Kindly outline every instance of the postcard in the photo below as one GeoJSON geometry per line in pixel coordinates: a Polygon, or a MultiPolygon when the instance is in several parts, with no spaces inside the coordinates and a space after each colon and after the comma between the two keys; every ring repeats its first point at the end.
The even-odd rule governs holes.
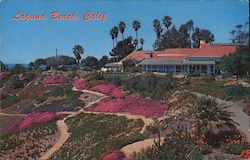
{"type": "Polygon", "coordinates": [[[223,0],[219,1],[199,0],[48,0],[0,0],[0,159],[6,160],[29,159],[50,160],[54,159],[63,160],[206,160],[250,160],[250,74],[249,31],[249,0],[223,0]]]}

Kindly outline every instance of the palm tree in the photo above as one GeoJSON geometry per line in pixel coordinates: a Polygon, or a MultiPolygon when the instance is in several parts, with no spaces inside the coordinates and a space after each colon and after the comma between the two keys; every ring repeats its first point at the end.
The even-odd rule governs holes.
{"type": "Polygon", "coordinates": [[[138,39],[134,39],[133,42],[134,46],[138,46],[138,39]]]}
{"type": "Polygon", "coordinates": [[[143,49],[143,45],[145,41],[144,40],[143,38],[140,39],[141,49],[143,49]]]}
{"type": "Polygon", "coordinates": [[[193,113],[194,115],[194,120],[197,122],[193,124],[197,125],[196,126],[197,134],[202,136],[203,138],[206,133],[210,133],[215,134],[219,133],[221,128],[228,129],[235,128],[235,127],[237,123],[232,120],[232,116],[233,116],[232,112],[228,111],[228,107],[220,106],[214,99],[208,98],[198,98],[195,104],[194,105],[194,109],[195,109],[193,113]]]}
{"type": "Polygon", "coordinates": [[[118,25],[119,29],[119,31],[120,31],[122,35],[123,45],[123,50],[125,54],[125,48],[124,39],[124,35],[123,34],[125,30],[126,26],[126,24],[122,21],[120,21],[118,25]]]}
{"type": "Polygon", "coordinates": [[[110,35],[113,42],[113,49],[114,47],[114,43],[115,35],[115,31],[113,27],[110,31],[110,35]]]}
{"type": "Polygon", "coordinates": [[[170,26],[171,26],[172,22],[171,23],[172,18],[170,16],[166,16],[162,19],[163,21],[163,23],[166,27],[168,31],[170,26]]]}
{"type": "Polygon", "coordinates": [[[154,31],[156,32],[157,38],[160,38],[161,34],[161,33],[163,30],[161,26],[160,21],[158,19],[154,19],[153,21],[154,31]]]}
{"type": "Polygon", "coordinates": [[[126,26],[126,24],[122,21],[120,21],[118,25],[119,29],[120,33],[121,31],[122,36],[122,40],[124,40],[124,35],[123,34],[125,30],[126,26]]]}
{"type": "Polygon", "coordinates": [[[114,29],[114,37],[115,35],[116,44],[117,46],[117,39],[119,31],[117,26],[116,26],[112,29],[114,29]]]}
{"type": "Polygon", "coordinates": [[[79,61],[81,60],[81,56],[84,52],[84,50],[82,46],[78,44],[74,46],[73,49],[73,53],[75,57],[75,58],[77,61],[78,67],[79,65],[79,61]]]}
{"type": "MultiPolygon", "coordinates": [[[[136,21],[133,21],[132,25],[134,30],[135,30],[136,34],[136,38],[138,42],[138,40],[138,31],[141,26],[139,21],[138,20],[134,20],[136,21]]],[[[137,44],[137,50],[138,48],[138,43],[137,44]]]]}

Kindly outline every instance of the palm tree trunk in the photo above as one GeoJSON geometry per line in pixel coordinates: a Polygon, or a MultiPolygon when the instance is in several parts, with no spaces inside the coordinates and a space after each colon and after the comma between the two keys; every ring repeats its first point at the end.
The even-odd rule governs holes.
{"type": "Polygon", "coordinates": [[[114,38],[113,40],[113,50],[114,48],[114,38]]]}
{"type": "MultiPolygon", "coordinates": [[[[136,37],[138,41],[138,31],[136,31],[136,37]]],[[[137,50],[138,48],[138,42],[137,44],[137,50]]]]}
{"type": "Polygon", "coordinates": [[[123,51],[125,55],[125,47],[124,36],[122,32],[123,45],[123,51]]]}

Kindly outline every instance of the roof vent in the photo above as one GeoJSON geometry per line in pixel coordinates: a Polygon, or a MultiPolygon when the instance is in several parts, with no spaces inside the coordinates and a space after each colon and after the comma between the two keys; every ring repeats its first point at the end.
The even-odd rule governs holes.
{"type": "Polygon", "coordinates": [[[148,59],[152,57],[153,56],[152,53],[145,53],[145,59],[148,59]]]}

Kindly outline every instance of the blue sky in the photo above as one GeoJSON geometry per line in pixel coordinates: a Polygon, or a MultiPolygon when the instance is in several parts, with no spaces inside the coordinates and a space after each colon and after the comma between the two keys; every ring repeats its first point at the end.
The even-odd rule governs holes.
{"type": "MultiPolygon", "coordinates": [[[[115,1],[101,0],[97,1],[93,0],[12,0],[0,0],[0,59],[5,63],[28,63],[38,58],[44,58],[55,55],[55,49],[58,49],[59,54],[73,56],[72,51],[72,47],[76,44],[80,44],[84,47],[85,51],[83,56],[94,56],[99,58],[103,55],[107,55],[112,48],[112,41],[109,34],[110,29],[122,20],[126,23],[127,27],[125,31],[125,37],[130,35],[135,37],[135,33],[132,27],[132,20],[139,20],[141,23],[141,28],[139,31],[139,38],[143,38],[145,41],[144,49],[148,50],[152,49],[152,45],[155,39],[155,34],[153,30],[152,21],[156,18],[161,20],[164,16],[168,15],[172,17],[172,22],[177,27],[191,19],[194,21],[194,26],[209,29],[215,36],[215,42],[229,42],[231,37],[229,33],[237,24],[244,24],[248,19],[248,11],[249,9],[247,0],[239,0],[231,1],[227,0],[211,1],[194,0],[188,1],[184,0],[180,1],[175,1],[157,0],[159,1],[141,0],[133,1],[127,0],[115,1]],[[42,14],[46,16],[46,21],[30,21],[26,23],[23,21],[13,21],[12,18],[19,11],[25,14],[36,15],[42,14]],[[63,14],[70,14],[77,11],[78,20],[74,21],[50,21],[50,12],[57,11],[63,14]],[[82,15],[91,10],[95,13],[100,12],[102,13],[107,12],[107,18],[105,22],[97,21],[82,21],[82,15]]],[[[121,41],[121,35],[117,38],[121,41]]]]}

